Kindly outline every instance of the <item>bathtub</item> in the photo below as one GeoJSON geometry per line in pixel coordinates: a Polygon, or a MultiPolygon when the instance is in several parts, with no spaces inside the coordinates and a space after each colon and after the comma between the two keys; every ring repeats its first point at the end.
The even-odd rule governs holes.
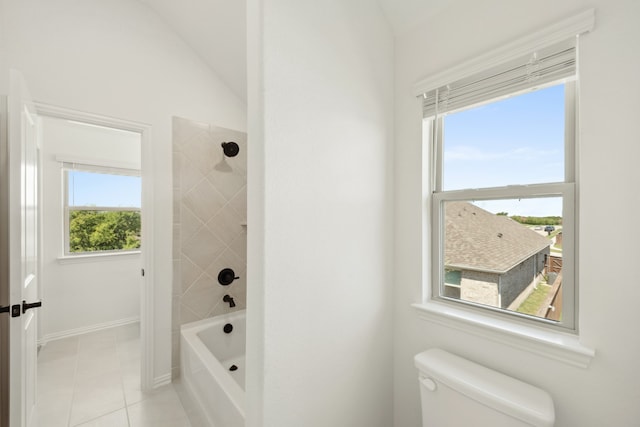
{"type": "Polygon", "coordinates": [[[201,413],[212,427],[245,427],[245,390],[244,392],[246,334],[245,309],[227,314],[186,324],[181,327],[181,369],[182,381],[190,396],[199,407],[201,413]],[[225,325],[231,325],[232,329],[230,333],[225,333],[225,325]]]}

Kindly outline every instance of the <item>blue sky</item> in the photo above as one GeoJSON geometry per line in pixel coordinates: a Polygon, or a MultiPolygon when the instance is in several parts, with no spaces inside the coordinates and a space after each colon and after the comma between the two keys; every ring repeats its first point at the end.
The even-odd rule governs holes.
{"type": "MultiPolygon", "coordinates": [[[[558,85],[471,109],[446,115],[444,129],[444,165],[443,190],[504,186],[508,185],[559,182],[564,181],[564,85],[558,85]]],[[[492,212],[505,211],[512,215],[528,215],[535,216],[562,215],[561,198],[546,198],[520,201],[515,200],[475,203],[481,207],[492,212]]]]}
{"type": "Polygon", "coordinates": [[[78,171],[69,171],[69,204],[72,206],[101,206],[124,207],[141,207],[141,178],[133,176],[116,175],[78,171]]]}

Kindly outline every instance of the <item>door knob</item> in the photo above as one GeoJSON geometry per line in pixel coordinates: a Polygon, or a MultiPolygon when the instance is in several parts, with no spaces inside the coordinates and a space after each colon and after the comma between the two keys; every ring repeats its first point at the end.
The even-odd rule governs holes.
{"type": "Polygon", "coordinates": [[[22,313],[24,314],[28,309],[40,307],[42,306],[42,302],[40,301],[33,303],[26,303],[25,299],[24,301],[23,299],[22,306],[22,313]]]}

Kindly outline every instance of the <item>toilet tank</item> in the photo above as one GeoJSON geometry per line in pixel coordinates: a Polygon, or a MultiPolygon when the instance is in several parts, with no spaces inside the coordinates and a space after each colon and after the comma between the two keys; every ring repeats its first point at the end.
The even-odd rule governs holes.
{"type": "Polygon", "coordinates": [[[415,364],[420,372],[419,376],[422,411],[423,427],[448,427],[473,426],[514,427],[525,426],[550,427],[554,425],[555,416],[553,402],[549,394],[543,390],[440,349],[431,349],[415,355],[415,364]]]}

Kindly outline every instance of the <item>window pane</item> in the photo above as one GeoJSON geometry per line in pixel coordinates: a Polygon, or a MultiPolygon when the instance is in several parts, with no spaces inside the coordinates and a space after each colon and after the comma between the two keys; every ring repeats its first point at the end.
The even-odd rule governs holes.
{"type": "Polygon", "coordinates": [[[444,119],[443,158],[443,190],[493,187],[539,183],[564,182],[564,147],[565,117],[564,84],[562,84],[446,115],[444,119]]]}
{"type": "Polygon", "coordinates": [[[111,207],[135,207],[140,208],[141,204],[141,178],[137,176],[119,175],[72,170],[68,170],[68,200],[69,206],[88,206],[111,207]]]}
{"type": "Polygon", "coordinates": [[[444,263],[442,273],[441,296],[559,321],[561,310],[562,254],[562,197],[546,197],[525,199],[489,200],[476,202],[464,201],[444,201],[444,263]],[[554,306],[554,311],[549,311],[548,306],[554,306]]]}
{"type": "Polygon", "coordinates": [[[141,220],[140,211],[123,211],[69,210],[69,251],[72,253],[102,251],[133,250],[140,248],[141,220]]]}

